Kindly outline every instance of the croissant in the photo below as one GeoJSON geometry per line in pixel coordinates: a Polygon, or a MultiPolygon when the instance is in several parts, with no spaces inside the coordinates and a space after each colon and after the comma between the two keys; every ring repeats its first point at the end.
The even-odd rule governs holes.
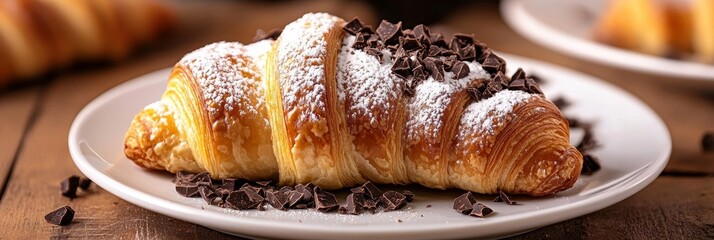
{"type": "Polygon", "coordinates": [[[26,79],[35,77],[50,70],[65,67],[77,61],[100,60],[114,60],[124,58],[138,45],[154,39],[174,24],[173,10],[159,0],[6,0],[0,2],[0,75],[0,85],[4,85],[15,79],[26,79]]]}
{"type": "Polygon", "coordinates": [[[124,151],[127,157],[142,167],[170,171],[209,172],[214,179],[239,178],[254,180],[276,179],[280,186],[311,182],[325,189],[344,188],[369,181],[386,184],[417,184],[436,189],[457,188],[482,193],[504,192],[537,196],[547,195],[570,188],[578,178],[582,165],[582,156],[569,142],[569,124],[555,105],[543,96],[534,81],[520,70],[510,79],[504,75],[505,62],[467,34],[456,35],[448,45],[440,34],[432,34],[422,24],[413,30],[401,30],[401,25],[383,21],[375,32],[356,19],[348,23],[337,17],[322,13],[310,13],[287,25],[277,39],[266,39],[248,45],[232,42],[213,43],[186,55],[174,66],[165,92],[160,100],[144,108],[133,120],[126,135],[124,151]]]}

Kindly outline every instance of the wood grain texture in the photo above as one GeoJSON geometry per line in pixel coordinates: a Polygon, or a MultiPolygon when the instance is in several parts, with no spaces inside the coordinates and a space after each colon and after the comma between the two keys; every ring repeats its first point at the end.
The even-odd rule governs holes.
{"type": "Polygon", "coordinates": [[[0,96],[0,118],[2,123],[0,125],[0,200],[3,196],[2,190],[5,185],[5,180],[7,179],[19,148],[23,139],[24,134],[31,121],[32,115],[37,109],[38,94],[40,90],[38,86],[32,86],[27,88],[3,92],[0,96]]]}

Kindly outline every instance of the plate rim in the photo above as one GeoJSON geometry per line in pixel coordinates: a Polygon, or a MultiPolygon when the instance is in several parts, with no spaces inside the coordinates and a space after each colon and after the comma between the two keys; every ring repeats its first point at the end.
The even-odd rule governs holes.
{"type": "Polygon", "coordinates": [[[671,154],[672,146],[670,133],[663,121],[649,106],[628,92],[589,75],[540,61],[502,53],[505,59],[512,59],[524,66],[542,69],[542,71],[557,71],[567,75],[579,75],[580,79],[616,91],[650,114],[666,136],[667,147],[657,159],[652,161],[656,164],[637,176],[637,181],[627,182],[628,187],[611,189],[605,194],[598,194],[577,202],[540,210],[536,213],[528,213],[512,215],[489,221],[467,221],[456,223],[428,225],[420,224],[415,227],[395,228],[391,225],[385,226],[351,225],[331,226],[302,224],[228,215],[220,212],[207,211],[142,192],[109,177],[91,165],[82,152],[81,143],[85,141],[78,135],[82,126],[87,120],[89,115],[107,101],[132,89],[137,89],[152,84],[157,75],[168,77],[170,68],[158,70],[135,78],[110,89],[94,99],[82,109],[72,123],[68,138],[68,145],[71,157],[82,173],[108,192],[142,208],[170,217],[216,229],[232,232],[236,231],[223,228],[227,226],[240,226],[241,234],[255,236],[266,236],[267,229],[278,229],[282,231],[273,231],[270,236],[289,238],[299,235],[311,238],[328,238],[336,235],[349,238],[380,237],[398,238],[451,237],[474,237],[473,232],[474,227],[484,230],[486,236],[494,236],[546,226],[597,211],[621,201],[635,194],[653,182],[665,167],[671,154]],[[202,218],[190,218],[197,211],[202,211],[202,218]],[[502,227],[505,222],[514,227],[502,227]],[[217,228],[215,224],[223,224],[217,228]]]}
{"type": "MultiPolygon", "coordinates": [[[[552,27],[527,12],[522,0],[502,0],[500,7],[501,14],[508,26],[525,38],[548,48],[564,54],[618,68],[657,75],[671,77],[685,78],[694,82],[705,83],[714,82],[714,65],[688,61],[672,59],[644,54],[619,48],[593,41],[589,41],[552,27]],[[688,71],[679,71],[675,69],[691,69],[688,71]],[[650,67],[652,66],[667,66],[665,67],[650,67]],[[589,54],[595,52],[599,54],[589,54]]],[[[569,3],[573,1],[563,1],[569,3]]]]}

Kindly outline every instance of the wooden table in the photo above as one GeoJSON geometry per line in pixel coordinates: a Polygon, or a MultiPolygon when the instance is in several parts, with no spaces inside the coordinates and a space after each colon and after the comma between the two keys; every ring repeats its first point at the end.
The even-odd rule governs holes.
{"type": "MultiPolygon", "coordinates": [[[[357,13],[365,19],[376,19],[370,10],[363,4],[322,1],[306,3],[271,3],[227,1],[195,2],[182,1],[184,5],[191,5],[192,10],[182,9],[189,20],[186,29],[192,30],[193,34],[181,33],[149,51],[142,53],[123,63],[105,66],[79,67],[32,84],[0,91],[0,187],[0,238],[16,239],[37,238],[90,238],[227,239],[233,237],[203,227],[166,217],[133,205],[95,186],[92,193],[72,201],[58,194],[58,183],[72,174],[80,174],[68,154],[67,138],[70,125],[77,113],[96,96],[120,83],[149,72],[171,66],[184,54],[205,44],[219,40],[249,41],[257,28],[268,29],[280,27],[308,11],[328,11],[349,19],[357,13]],[[78,211],[73,224],[64,228],[47,224],[43,218],[45,213],[67,204],[78,211]]],[[[714,92],[678,86],[679,79],[670,79],[612,68],[558,54],[527,41],[508,28],[500,18],[496,3],[466,5],[441,24],[457,31],[475,33],[478,38],[498,50],[554,63],[598,77],[626,89],[647,103],[662,117],[669,128],[673,139],[673,152],[667,168],[650,186],[626,200],[597,212],[546,227],[515,237],[519,239],[540,238],[636,238],[691,239],[714,238],[714,153],[702,153],[699,144],[704,130],[714,131],[714,92]]]]}

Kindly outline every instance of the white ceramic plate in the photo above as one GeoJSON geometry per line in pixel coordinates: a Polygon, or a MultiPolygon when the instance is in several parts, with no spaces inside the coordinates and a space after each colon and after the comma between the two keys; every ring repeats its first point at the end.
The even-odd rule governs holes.
{"type": "Polygon", "coordinates": [[[292,210],[285,212],[270,208],[266,211],[236,211],[209,206],[199,199],[184,198],[176,193],[171,182],[172,175],[142,169],[126,159],[123,153],[123,136],[133,116],[146,105],[158,99],[164,90],[169,70],[162,70],[143,76],[114,88],[95,99],[78,114],[71,128],[69,136],[69,149],[75,163],[83,173],[102,188],[138,206],[172,217],[236,235],[273,238],[346,239],[363,239],[380,238],[399,239],[499,237],[516,234],[590,213],[614,204],[636,193],[654,180],[666,165],[671,151],[671,141],[667,129],[658,116],[643,103],[624,91],[591,77],[543,63],[514,56],[504,55],[512,71],[515,66],[522,66],[530,73],[534,73],[549,81],[542,89],[551,97],[563,95],[573,103],[566,114],[597,122],[593,130],[602,147],[593,152],[601,160],[602,170],[593,175],[581,177],[573,188],[552,196],[540,198],[515,197],[520,205],[512,206],[491,202],[493,196],[479,196],[479,200],[494,209],[496,213],[484,219],[463,216],[452,209],[452,201],[463,191],[441,191],[409,186],[418,196],[405,210],[358,216],[320,213],[313,210],[292,210]]]}
{"type": "Polygon", "coordinates": [[[501,13],[508,24],[518,33],[535,42],[566,54],[617,67],[649,73],[692,80],[696,84],[706,83],[707,86],[714,86],[714,65],[711,65],[690,61],[672,59],[644,54],[603,44],[592,39],[591,35],[597,19],[605,9],[606,0],[506,0],[501,2],[501,13]]]}

